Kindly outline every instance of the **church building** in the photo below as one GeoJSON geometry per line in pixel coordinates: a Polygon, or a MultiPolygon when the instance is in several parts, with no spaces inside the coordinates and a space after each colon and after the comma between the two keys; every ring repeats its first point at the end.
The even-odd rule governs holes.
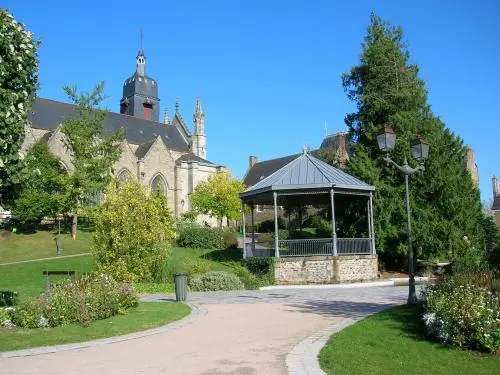
{"type": "MultiPolygon", "coordinates": [[[[176,102],[174,114],[170,120],[166,111],[163,122],[159,122],[160,104],[158,83],[146,74],[146,58],[143,51],[139,50],[136,63],[136,71],[123,83],[123,94],[119,104],[120,113],[108,112],[104,127],[104,136],[108,135],[123,127],[126,137],[121,144],[122,151],[120,159],[113,168],[113,172],[119,181],[123,181],[129,176],[133,176],[153,190],[159,189],[166,195],[170,209],[178,216],[191,209],[189,195],[201,181],[207,180],[213,174],[227,169],[222,166],[207,160],[205,125],[205,115],[199,97],[193,115],[193,129],[192,133],[180,113],[179,103],[176,102]]],[[[47,143],[52,153],[56,156],[67,171],[71,173],[73,168],[70,155],[64,144],[64,135],[61,131],[61,125],[65,118],[79,116],[74,105],[48,99],[39,98],[34,102],[25,130],[25,137],[22,151],[27,151],[36,141],[41,139],[47,143]]],[[[215,219],[200,216],[199,220],[215,226],[215,219]]]]}

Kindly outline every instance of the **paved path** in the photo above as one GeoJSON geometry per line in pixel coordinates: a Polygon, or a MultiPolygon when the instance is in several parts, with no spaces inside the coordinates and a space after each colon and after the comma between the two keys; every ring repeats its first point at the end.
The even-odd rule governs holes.
{"type": "Polygon", "coordinates": [[[5,266],[19,264],[35,262],[51,260],[78,257],[90,255],[92,253],[79,253],[81,254],[76,254],[70,255],[51,257],[34,259],[19,261],[4,263],[0,263],[0,266],[5,266]]]}
{"type": "MultiPolygon", "coordinates": [[[[372,287],[351,289],[296,289],[261,291],[189,293],[189,302],[202,304],[208,313],[192,323],[171,331],[137,339],[69,351],[26,357],[0,359],[0,374],[77,374],[124,374],[223,375],[230,374],[243,375],[300,373],[301,361],[289,361],[287,370],[285,358],[296,344],[305,340],[316,332],[322,331],[349,318],[355,319],[395,304],[405,303],[407,287],[372,287]]],[[[172,295],[151,295],[142,297],[146,301],[167,301],[173,299],[172,295]]]]}

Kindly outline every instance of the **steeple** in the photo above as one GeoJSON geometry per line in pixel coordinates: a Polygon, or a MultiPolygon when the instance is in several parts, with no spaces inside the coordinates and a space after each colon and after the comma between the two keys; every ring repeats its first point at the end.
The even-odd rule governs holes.
{"type": "Polygon", "coordinates": [[[204,135],[204,120],[205,116],[203,110],[200,98],[198,96],[196,104],[195,113],[193,117],[194,121],[194,126],[195,126],[194,130],[194,134],[197,134],[204,135]]]}
{"type": "Polygon", "coordinates": [[[163,120],[164,124],[168,124],[170,123],[169,118],[168,111],[169,110],[165,109],[164,114],[164,118],[163,120]]]}
{"type": "Polygon", "coordinates": [[[200,98],[198,96],[196,104],[195,112],[193,116],[194,126],[194,132],[192,138],[192,144],[191,148],[193,153],[201,158],[206,159],[206,138],[204,130],[204,125],[205,117],[202,106],[200,98]]]}
{"type": "Polygon", "coordinates": [[[158,96],[158,87],[157,83],[153,78],[149,77],[145,74],[145,68],[146,60],[143,49],[140,48],[136,57],[136,71],[130,77],[125,80],[123,87],[123,95],[120,104],[120,113],[137,117],[152,121],[160,122],[159,113],[160,100],[158,96]]]}
{"type": "Polygon", "coordinates": [[[141,48],[138,52],[136,59],[137,59],[136,72],[139,76],[144,76],[145,74],[145,65],[146,61],[144,53],[142,49],[141,48]]]}

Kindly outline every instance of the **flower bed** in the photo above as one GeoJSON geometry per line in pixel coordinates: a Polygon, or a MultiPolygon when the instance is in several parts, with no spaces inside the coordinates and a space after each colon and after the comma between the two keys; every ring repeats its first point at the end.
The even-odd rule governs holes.
{"type": "Polygon", "coordinates": [[[15,326],[29,328],[52,327],[72,323],[77,323],[83,325],[88,325],[93,321],[106,318],[123,313],[129,308],[138,305],[138,299],[131,285],[127,283],[118,282],[106,275],[86,275],[72,280],[66,280],[56,284],[49,299],[42,297],[24,303],[8,312],[8,318],[3,325],[14,324],[15,326]]]}
{"type": "Polygon", "coordinates": [[[425,312],[423,318],[429,333],[435,336],[443,343],[485,351],[494,352],[500,349],[500,295],[483,286],[485,275],[470,276],[445,277],[437,284],[429,287],[423,292],[425,312]]]}

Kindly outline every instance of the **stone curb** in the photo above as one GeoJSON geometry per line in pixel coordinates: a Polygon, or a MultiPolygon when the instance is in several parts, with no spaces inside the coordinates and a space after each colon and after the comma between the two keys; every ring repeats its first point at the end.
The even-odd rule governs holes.
{"type": "MultiPolygon", "coordinates": [[[[320,284],[298,285],[274,285],[270,286],[260,287],[259,290],[268,290],[291,289],[345,289],[354,288],[377,287],[403,286],[408,285],[410,279],[406,278],[393,278],[385,281],[365,282],[354,283],[332,284],[320,284]]],[[[424,284],[429,281],[429,277],[416,277],[415,279],[416,285],[424,284]]]]}
{"type": "Polygon", "coordinates": [[[379,309],[371,311],[360,317],[352,318],[345,318],[340,322],[332,325],[321,331],[315,333],[297,344],[286,356],[286,364],[289,375],[327,375],[320,367],[318,358],[321,350],[327,343],[331,336],[352,325],[358,321],[364,319],[369,316],[384,310],[399,305],[397,304],[391,304],[379,309]]]}
{"type": "Polygon", "coordinates": [[[89,341],[84,342],[59,345],[40,347],[4,352],[0,352],[0,358],[20,357],[40,355],[45,354],[84,348],[98,346],[113,343],[141,338],[166,332],[174,330],[191,323],[203,316],[207,315],[207,310],[199,305],[194,303],[186,303],[191,309],[191,313],[187,316],[180,320],[172,322],[160,327],[155,328],[123,335],[89,341]]]}

